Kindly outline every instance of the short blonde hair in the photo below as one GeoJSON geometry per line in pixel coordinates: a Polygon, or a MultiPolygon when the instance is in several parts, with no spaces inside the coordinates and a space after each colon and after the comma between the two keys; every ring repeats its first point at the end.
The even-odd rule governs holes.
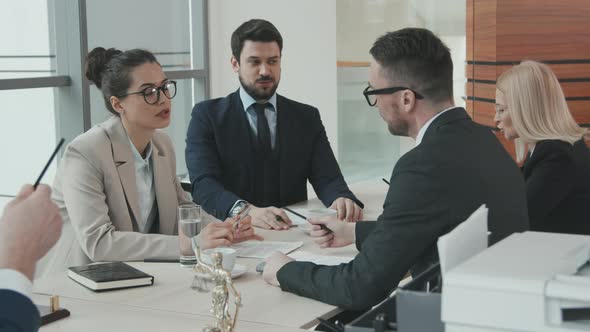
{"type": "Polygon", "coordinates": [[[497,89],[503,93],[507,102],[506,106],[516,132],[519,136],[516,142],[517,161],[522,161],[526,153],[526,145],[547,139],[560,140],[573,144],[585,134],[586,130],[577,125],[570,112],[562,90],[558,80],[555,75],[547,65],[533,61],[524,61],[501,74],[497,81],[497,89]]]}

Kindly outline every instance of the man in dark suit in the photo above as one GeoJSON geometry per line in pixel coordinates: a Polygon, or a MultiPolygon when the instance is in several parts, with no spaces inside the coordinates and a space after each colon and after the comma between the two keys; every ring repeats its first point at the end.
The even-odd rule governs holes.
{"type": "Polygon", "coordinates": [[[494,243],[514,232],[525,231],[528,227],[528,221],[524,183],[517,167],[489,129],[474,123],[463,108],[453,106],[452,63],[449,49],[431,32],[424,29],[411,28],[388,33],[378,39],[371,49],[372,60],[369,71],[369,85],[364,93],[368,103],[377,107],[392,134],[413,137],[418,145],[402,157],[393,170],[383,212],[376,222],[343,223],[332,220],[312,220],[314,224],[325,224],[331,231],[322,230],[318,225],[313,226],[312,235],[321,247],[339,247],[355,243],[360,252],[350,263],[337,266],[322,266],[307,262],[294,262],[286,256],[276,253],[268,259],[264,271],[264,280],[287,291],[334,305],[352,309],[366,309],[384,299],[397,285],[407,272],[418,273],[438,260],[436,245],[437,239],[465,220],[483,203],[489,208],[488,228],[491,232],[490,242],[494,243]]]}
{"type": "Polygon", "coordinates": [[[15,199],[7,204],[0,219],[0,331],[4,332],[13,331],[37,331],[40,325],[40,317],[37,309],[30,299],[33,278],[36,262],[45,255],[55,243],[61,234],[62,224],[58,208],[51,200],[49,187],[40,184],[34,192],[33,186],[27,185],[20,192],[15,199]]]}
{"type": "Polygon", "coordinates": [[[362,204],[349,189],[343,178],[329,143],[317,109],[276,94],[281,72],[282,37],[273,24],[264,20],[254,19],[244,23],[233,32],[231,42],[233,55],[231,61],[233,69],[238,75],[241,86],[237,91],[225,97],[201,102],[194,107],[187,135],[186,159],[189,172],[194,200],[209,213],[222,220],[237,215],[245,206],[247,201],[254,206],[250,213],[254,226],[273,229],[288,229],[289,219],[283,210],[277,208],[307,199],[307,180],[312,184],[320,200],[327,206],[337,209],[339,218],[348,221],[356,221],[362,218],[362,204]]]}

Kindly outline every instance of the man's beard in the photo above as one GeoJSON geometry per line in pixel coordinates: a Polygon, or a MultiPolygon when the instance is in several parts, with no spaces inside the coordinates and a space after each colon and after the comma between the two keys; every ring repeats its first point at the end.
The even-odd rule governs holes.
{"type": "Polygon", "coordinates": [[[273,96],[276,91],[278,87],[278,82],[275,82],[272,78],[267,76],[265,77],[259,77],[255,82],[266,81],[272,81],[273,85],[268,88],[257,87],[253,84],[249,86],[242,78],[239,74],[239,80],[241,84],[244,89],[251,97],[257,101],[265,101],[269,99],[273,96]]]}
{"type": "Polygon", "coordinates": [[[401,112],[398,107],[394,106],[394,111],[396,115],[397,121],[392,125],[393,124],[388,124],[388,129],[391,134],[397,136],[409,136],[409,128],[408,123],[401,119],[400,114],[401,112]]]}

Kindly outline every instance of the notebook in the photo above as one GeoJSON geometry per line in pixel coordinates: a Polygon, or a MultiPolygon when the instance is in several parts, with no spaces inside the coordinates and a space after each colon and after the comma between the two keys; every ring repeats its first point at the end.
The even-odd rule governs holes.
{"type": "Polygon", "coordinates": [[[73,267],[69,267],[68,275],[70,278],[93,291],[100,291],[136,287],[153,285],[154,277],[145,273],[122,262],[110,262],[108,263],[100,263],[83,266],[73,267]]]}

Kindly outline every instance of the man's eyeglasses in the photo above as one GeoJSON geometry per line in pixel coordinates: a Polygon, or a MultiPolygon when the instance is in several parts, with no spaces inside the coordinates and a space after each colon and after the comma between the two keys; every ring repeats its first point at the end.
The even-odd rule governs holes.
{"type": "Polygon", "coordinates": [[[130,95],[139,94],[143,95],[144,99],[147,104],[153,105],[158,103],[160,99],[160,92],[162,91],[167,98],[170,99],[174,98],[176,94],[176,81],[169,80],[165,82],[159,87],[148,87],[140,91],[136,92],[129,93],[122,95],[116,97],[121,98],[130,95]]]}
{"type": "Polygon", "coordinates": [[[370,86],[367,86],[363,93],[369,106],[375,106],[377,101],[377,95],[391,94],[400,91],[404,90],[408,90],[412,91],[417,99],[423,99],[423,96],[417,92],[409,88],[405,87],[393,87],[380,89],[370,90],[370,86]]]}

